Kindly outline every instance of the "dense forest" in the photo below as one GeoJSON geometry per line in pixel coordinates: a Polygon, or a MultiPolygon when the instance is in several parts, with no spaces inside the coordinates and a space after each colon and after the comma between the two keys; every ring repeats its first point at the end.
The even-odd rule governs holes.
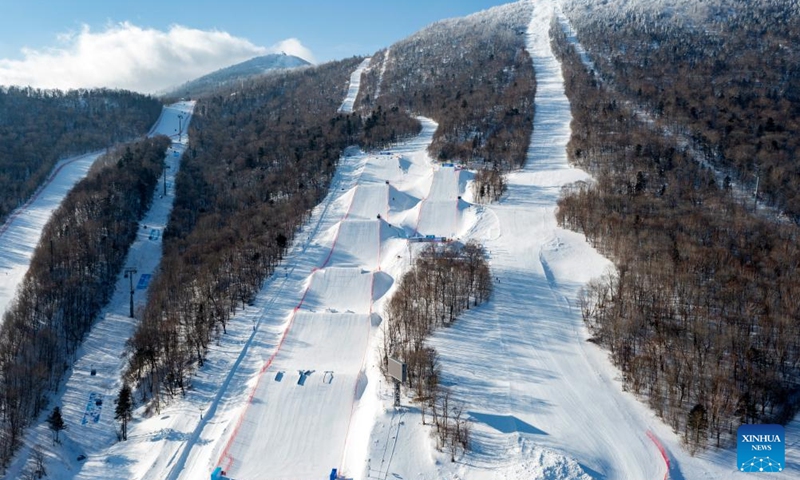
{"type": "Polygon", "coordinates": [[[349,78],[362,59],[354,58],[315,67],[275,74],[243,82],[241,89],[223,91],[198,101],[190,131],[191,140],[176,181],[176,200],[164,237],[164,253],[158,275],[152,280],[142,322],[129,343],[131,357],[128,378],[144,398],[158,398],[160,393],[174,394],[185,391],[193,367],[201,364],[213,337],[224,332],[231,315],[254,298],[265,278],[274,271],[299,227],[326,194],[338,160],[347,146],[356,144],[375,149],[418,132],[420,124],[397,109],[377,109],[363,115],[336,112],[347,92],[349,78]]]}
{"type": "Polygon", "coordinates": [[[109,147],[117,143],[130,140],[146,133],[156,120],[161,111],[161,103],[155,98],[131,92],[101,89],[64,91],[14,87],[0,88],[0,193],[0,222],[4,222],[10,212],[26,201],[45,180],[59,159],[109,147]]]}
{"type": "Polygon", "coordinates": [[[403,359],[407,365],[408,375],[408,387],[413,391],[415,400],[420,408],[424,424],[426,412],[430,413],[435,430],[438,449],[448,449],[453,462],[457,453],[469,448],[469,428],[460,405],[452,399],[447,389],[439,384],[437,352],[425,342],[435,329],[450,326],[462,312],[489,299],[492,289],[492,279],[484,249],[478,244],[471,242],[464,245],[454,244],[438,246],[430,245],[421,251],[412,268],[402,278],[385,311],[383,343],[380,347],[381,367],[386,374],[390,357],[403,359]]]}
{"type": "MultiPolygon", "coordinates": [[[[357,103],[362,109],[373,109],[376,105],[388,109],[395,107],[434,119],[439,125],[429,150],[433,159],[462,161],[478,169],[501,172],[523,166],[533,124],[535,79],[530,57],[525,49],[524,33],[530,18],[530,10],[525,4],[518,3],[495,8],[489,11],[462,18],[437,22],[408,38],[373,56],[370,69],[365,73],[357,103]]],[[[490,191],[502,191],[502,176],[483,174],[478,180],[495,182],[482,194],[478,184],[476,197],[491,199],[490,191]]]]}
{"type": "Polygon", "coordinates": [[[800,139],[796,134],[800,128],[800,51],[796,47],[800,41],[800,15],[796,1],[773,0],[755,1],[746,0],[689,2],[670,0],[673,8],[638,6],[629,0],[624,8],[601,6],[588,12],[585,2],[573,2],[568,12],[574,23],[581,42],[592,54],[598,73],[618,92],[638,105],[668,131],[686,136],[695,144],[705,160],[728,173],[731,178],[745,184],[752,193],[759,181],[759,197],[783,210],[796,222],[800,224],[800,165],[795,159],[800,151],[800,139]]]}
{"type": "MultiPolygon", "coordinates": [[[[612,361],[621,369],[624,386],[640,396],[685,440],[691,453],[708,445],[729,446],[740,423],[784,423],[795,414],[798,404],[800,365],[800,253],[797,226],[768,215],[754,214],[751,202],[743,203],[726,182],[718,182],[703,155],[679,135],[669,134],[642,114],[640,90],[647,91],[647,79],[633,81],[637,66],[626,71],[621,64],[597,63],[597,72],[587,68],[557,22],[552,29],[555,50],[561,61],[573,115],[572,138],[567,149],[571,161],[593,174],[595,181],[566,187],[556,215],[560,225],[579,231],[616,265],[616,271],[590,283],[580,296],[581,311],[595,342],[609,349],[612,361]],[[610,68],[615,79],[627,77],[631,84],[621,89],[618,82],[604,81],[610,68]]],[[[623,16],[608,30],[604,41],[615,42],[643,28],[635,15],[623,16]]],[[[670,90],[684,80],[669,81],[673,66],[666,60],[649,63],[650,77],[659,78],[658,89],[670,90]]],[[[727,120],[721,124],[686,124],[687,134],[701,140],[711,134],[725,135],[727,120]]],[[[698,75],[715,68],[722,73],[733,66],[706,56],[689,56],[698,75]]],[[[732,109],[726,96],[707,95],[704,111],[732,109]]],[[[664,52],[687,47],[687,37],[660,37],[664,52]]],[[[683,90],[682,99],[699,98],[716,82],[709,76],[703,89],[683,90]]],[[[756,118],[760,110],[744,102],[740,114],[756,118]]],[[[758,135],[758,121],[750,124],[750,134],[758,135]]],[[[662,115],[681,115],[665,106],[662,115]]],[[[667,26],[648,20],[656,31],[667,26]]],[[[691,41],[701,52],[704,46],[695,39],[691,41]]]]}
{"type": "Polygon", "coordinates": [[[48,395],[58,389],[64,373],[100,311],[112,295],[129,247],[135,238],[139,222],[149,207],[157,181],[163,169],[166,150],[170,144],[168,137],[161,136],[142,140],[109,152],[99,159],[87,176],[71,190],[45,226],[40,242],[34,252],[29,269],[12,304],[5,314],[0,329],[0,465],[5,466],[19,444],[23,430],[48,404],[48,395]]]}

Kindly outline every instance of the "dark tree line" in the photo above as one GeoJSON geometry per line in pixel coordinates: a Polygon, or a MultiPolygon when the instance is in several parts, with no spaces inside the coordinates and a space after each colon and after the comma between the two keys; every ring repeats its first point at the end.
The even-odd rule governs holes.
{"type": "MultiPolygon", "coordinates": [[[[467,162],[477,169],[499,172],[521,167],[524,163],[533,123],[535,79],[530,57],[526,50],[524,33],[530,18],[530,7],[517,3],[466,17],[437,22],[391,47],[373,56],[370,69],[365,73],[357,104],[361,108],[371,109],[381,105],[385,109],[398,107],[402,110],[433,118],[439,125],[429,150],[433,158],[445,161],[452,160],[467,162]]],[[[489,201],[494,195],[487,193],[475,196],[489,201]]],[[[475,180],[480,184],[492,175],[486,175],[475,180]]],[[[493,183],[489,188],[493,190],[501,184],[493,183]]]]}
{"type": "Polygon", "coordinates": [[[12,210],[25,202],[44,181],[59,159],[107,147],[116,143],[130,140],[147,132],[161,111],[161,103],[154,98],[131,92],[101,89],[62,91],[12,87],[0,88],[0,223],[4,221],[12,210]]]}
{"type": "Polygon", "coordinates": [[[800,15],[797,1],[775,0],[710,0],[658,9],[608,6],[586,11],[577,1],[570,12],[582,43],[592,52],[599,71],[618,91],[650,113],[662,124],[676,132],[686,134],[696,142],[708,161],[731,172],[731,178],[743,182],[752,193],[758,176],[760,196],[785,211],[796,222],[800,222],[800,164],[795,160],[800,149],[800,50],[792,47],[800,42],[800,15]]]}
{"type": "Polygon", "coordinates": [[[471,242],[459,247],[452,245],[430,245],[423,250],[410,271],[403,276],[385,311],[384,338],[380,353],[384,372],[388,370],[388,357],[400,358],[407,364],[408,376],[408,385],[414,392],[416,400],[420,406],[424,424],[426,412],[430,412],[436,431],[438,449],[449,449],[453,462],[457,453],[468,448],[469,430],[466,419],[462,417],[462,407],[454,404],[447,389],[439,385],[439,377],[436,351],[425,342],[436,328],[451,325],[463,311],[480,304],[489,299],[492,290],[491,275],[483,247],[471,242]]]}
{"type": "Polygon", "coordinates": [[[357,58],[254,79],[232,89],[198,101],[190,132],[191,141],[176,182],[176,200],[164,237],[164,250],[159,273],[152,281],[142,322],[129,342],[130,360],[128,379],[144,399],[154,399],[157,408],[163,391],[170,395],[185,391],[193,368],[202,364],[211,340],[224,331],[230,318],[253,299],[265,278],[273,272],[301,224],[307,219],[312,208],[325,197],[339,158],[347,146],[378,147],[419,132],[419,123],[395,109],[380,109],[362,115],[336,113],[347,91],[349,77],[361,59],[357,58]]]}
{"type": "Polygon", "coordinates": [[[112,295],[129,247],[135,238],[139,221],[149,207],[158,178],[163,169],[165,153],[170,143],[168,137],[160,136],[126,145],[101,157],[87,176],[72,189],[46,225],[27,272],[12,304],[5,314],[0,329],[0,465],[5,466],[19,444],[23,430],[47,405],[49,394],[58,389],[64,373],[72,362],[75,353],[102,308],[112,295]]]}
{"type": "Polygon", "coordinates": [[[593,173],[594,183],[578,183],[565,189],[556,216],[561,225],[582,232],[590,242],[615,263],[617,272],[591,282],[580,297],[583,317],[597,342],[610,350],[612,361],[620,368],[626,388],[644,397],[650,407],[681,435],[692,452],[710,442],[717,446],[729,446],[740,423],[785,423],[798,408],[800,364],[800,256],[797,225],[755,215],[692,156],[694,151],[631,113],[625,98],[587,70],[557,24],[552,31],[556,53],[561,59],[573,116],[573,135],[567,148],[571,161],[593,173]]]}

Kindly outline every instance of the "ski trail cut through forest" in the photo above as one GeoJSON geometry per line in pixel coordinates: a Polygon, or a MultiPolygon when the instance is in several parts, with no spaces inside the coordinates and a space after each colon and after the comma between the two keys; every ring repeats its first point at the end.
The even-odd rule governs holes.
{"type": "Polygon", "coordinates": [[[348,91],[346,96],[338,111],[342,113],[352,113],[355,101],[358,95],[360,88],[362,74],[367,67],[369,66],[371,58],[367,57],[361,62],[355,71],[351,74],[350,78],[348,91]]]}
{"type": "Polygon", "coordinates": [[[629,408],[636,400],[625,396],[614,381],[615,373],[602,350],[587,342],[588,335],[578,310],[572,307],[580,287],[613,266],[577,234],[557,227],[555,209],[563,186],[590,178],[586,173],[567,164],[566,146],[571,136],[571,108],[566,96],[561,66],[550,46],[549,30],[556,3],[550,1],[530,3],[534,12],[526,34],[526,47],[532,58],[536,81],[534,125],[524,168],[508,175],[508,191],[499,203],[488,205],[472,231],[488,250],[495,282],[492,300],[485,305],[470,311],[450,328],[437,332],[432,342],[441,356],[444,383],[451,386],[455,398],[463,399],[473,424],[476,448],[470,459],[475,469],[501,473],[510,478],[548,477],[558,479],[599,477],[607,480],[648,479],[664,478],[664,465],[661,455],[647,435],[649,418],[629,408]],[[547,469],[550,464],[559,465],[558,474],[547,469]]]}
{"type": "MultiPolygon", "coordinates": [[[[181,114],[185,129],[190,123],[194,102],[180,102],[164,107],[149,136],[162,135],[173,137],[173,143],[166,153],[166,167],[156,185],[151,206],[139,224],[138,233],[128,252],[125,266],[137,269],[134,279],[128,279],[120,272],[116,281],[116,287],[110,301],[101,312],[81,346],[59,392],[55,395],[51,403],[61,407],[63,417],[69,428],[62,433],[62,444],[69,447],[71,458],[61,460],[73,465],[74,469],[71,478],[112,478],[105,473],[96,474],[106,468],[105,449],[117,442],[117,423],[114,419],[114,401],[121,386],[121,377],[127,365],[127,358],[119,356],[137,326],[137,320],[129,317],[130,285],[134,285],[134,303],[136,309],[144,305],[150,278],[155,274],[161,259],[163,232],[166,226],[175,196],[174,182],[180,166],[180,159],[188,142],[187,134],[179,142],[176,134],[181,114]],[[79,453],[87,457],[84,463],[74,462],[79,453]],[[163,193],[165,185],[168,193],[163,193]]],[[[33,426],[26,432],[24,444],[9,467],[8,478],[21,478],[21,473],[31,454],[31,446],[51,447],[51,432],[45,423],[33,426]]],[[[57,207],[63,197],[48,195],[51,211],[57,207]]]]}
{"type": "MultiPolygon", "coordinates": [[[[791,220],[784,213],[774,206],[756,197],[757,183],[755,176],[749,184],[744,181],[731,169],[711,162],[722,159],[720,153],[715,149],[710,159],[703,151],[699,143],[680,126],[653,115],[645,105],[635,103],[619,95],[625,101],[619,102],[633,117],[653,131],[657,131],[661,136],[675,139],[678,147],[688,151],[690,158],[702,167],[709,170],[713,174],[716,185],[725,185],[726,181],[736,199],[743,205],[753,205],[755,214],[767,220],[783,224],[791,224],[791,220]]],[[[556,14],[558,23],[568,41],[578,53],[585,68],[594,73],[593,77],[602,85],[614,92],[618,91],[613,82],[603,77],[600,71],[596,68],[591,56],[578,39],[576,30],[561,9],[557,7],[556,14]]]]}

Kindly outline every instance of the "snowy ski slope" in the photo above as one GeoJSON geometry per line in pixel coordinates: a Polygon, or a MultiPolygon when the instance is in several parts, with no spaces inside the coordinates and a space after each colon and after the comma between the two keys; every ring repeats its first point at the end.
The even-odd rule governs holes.
{"type": "Polygon", "coordinates": [[[364,70],[369,66],[371,58],[365,58],[360,64],[356,70],[351,75],[349,85],[348,92],[342,104],[339,109],[340,112],[345,113],[352,113],[355,101],[360,88],[361,77],[364,70]]]}
{"type": "Polygon", "coordinates": [[[86,175],[89,169],[102,151],[61,160],[45,182],[26,203],[14,211],[0,228],[0,243],[3,247],[0,253],[0,322],[2,322],[2,314],[6,311],[26,273],[34,250],[38,243],[43,229],[53,212],[72,187],[86,175]]]}
{"type": "MultiPolygon", "coordinates": [[[[407,232],[415,230],[417,216],[412,214],[424,200],[408,200],[418,191],[420,178],[406,173],[414,169],[432,172],[434,167],[424,151],[431,139],[436,124],[424,120],[425,128],[409,153],[407,144],[377,155],[360,154],[345,158],[345,162],[355,162],[353,186],[332,191],[331,208],[324,214],[340,217],[339,221],[329,229],[319,231],[319,244],[329,245],[330,251],[303,281],[305,290],[296,289],[299,303],[290,311],[274,311],[269,314],[290,318],[276,350],[256,376],[255,385],[235,424],[227,429],[229,437],[216,447],[219,463],[231,478],[324,478],[334,468],[339,468],[349,446],[351,415],[365,387],[364,364],[370,339],[379,319],[373,316],[373,302],[380,299],[394,282],[382,269],[384,265],[391,266],[404,247],[407,232]],[[394,211],[397,218],[406,218],[391,226],[371,212],[376,209],[383,212],[394,211]],[[396,167],[401,162],[408,165],[406,169],[396,167]],[[380,178],[371,172],[382,171],[380,178]]],[[[202,472],[186,464],[187,472],[179,478],[194,478],[202,472]]],[[[310,235],[306,241],[317,243],[316,235],[310,235]]],[[[435,210],[431,210],[432,222],[437,220],[435,210]]],[[[456,207],[455,197],[448,214],[456,207]]],[[[455,178],[451,171],[444,179],[455,178]]],[[[435,190],[437,181],[428,184],[435,190]]]]}
{"type": "MultiPolygon", "coordinates": [[[[102,313],[80,349],[73,367],[69,372],[64,386],[52,403],[62,408],[62,415],[69,429],[62,433],[64,449],[53,449],[61,466],[51,474],[51,478],[73,478],[93,469],[94,457],[102,447],[116,442],[116,423],[114,419],[114,401],[120,387],[120,378],[127,361],[119,355],[125,350],[125,342],[133,333],[137,322],[129,317],[130,281],[121,274],[117,280],[114,296],[102,313]],[[84,466],[76,461],[79,454],[90,457],[84,466]]],[[[164,178],[159,179],[152,205],[140,224],[139,234],[130,249],[126,265],[138,269],[133,281],[135,307],[143,306],[146,298],[147,281],[155,271],[161,258],[161,233],[165,228],[174,198],[174,180],[180,165],[179,161],[188,141],[186,134],[178,143],[178,115],[183,116],[182,127],[187,128],[195,102],[181,102],[164,108],[150,135],[164,134],[174,138],[166,158],[167,165],[166,174],[167,195],[163,194],[164,178]]],[[[30,447],[34,445],[49,446],[51,433],[44,423],[30,429],[25,438],[25,444],[11,465],[7,478],[17,478],[30,454],[30,447]]],[[[54,193],[41,197],[44,209],[55,210],[66,192],[59,197],[54,193]],[[51,203],[45,204],[43,199],[48,199],[51,203]]],[[[65,184],[67,181],[54,180],[53,184],[65,184]]],[[[7,232],[12,232],[19,227],[12,226],[7,232]]]]}
{"type": "MultiPolygon", "coordinates": [[[[85,177],[91,166],[103,151],[97,151],[91,153],[62,160],[56,165],[46,181],[26,203],[13,212],[0,228],[0,244],[4,246],[0,252],[0,322],[27,270],[33,253],[46,223],[61,201],[76,183],[85,177]]],[[[178,123],[177,114],[186,108],[178,104],[164,108],[161,115],[150,131],[149,135],[163,134],[170,136],[178,134],[178,123]]]]}
{"type": "MultiPolygon", "coordinates": [[[[604,350],[589,342],[576,300],[579,287],[614,266],[585,243],[582,235],[558,228],[553,215],[562,185],[589,178],[585,173],[568,165],[565,148],[570,136],[570,105],[565,95],[561,68],[551,51],[548,35],[550,20],[557,5],[555,0],[529,2],[534,13],[527,34],[527,47],[532,57],[537,80],[535,126],[524,169],[509,176],[509,191],[500,202],[481,209],[465,237],[480,241],[489,249],[492,272],[497,277],[493,297],[488,304],[468,312],[451,327],[437,332],[432,342],[440,354],[444,382],[463,403],[473,426],[473,453],[453,464],[447,454],[435,453],[429,428],[421,426],[415,407],[392,409],[390,390],[384,386],[375,392],[381,400],[368,446],[370,454],[345,465],[348,478],[528,479],[533,478],[560,479],[729,479],[735,474],[735,451],[705,452],[693,458],[685,452],[677,435],[638,400],[622,390],[618,371],[611,365],[604,350]]],[[[787,439],[797,430],[797,421],[787,426],[787,439]]],[[[787,465],[797,464],[797,454],[787,454],[787,465]]],[[[380,379],[379,371],[371,369],[367,378],[380,379]]],[[[800,441],[790,440],[796,451],[800,441]]],[[[793,478],[784,471],[783,478],[793,478]]]]}
{"type": "Polygon", "coordinates": [[[570,104],[565,94],[561,67],[551,51],[548,32],[553,7],[537,2],[528,28],[527,43],[537,80],[535,125],[524,169],[508,176],[508,192],[498,204],[489,205],[473,231],[491,253],[491,266],[497,279],[494,296],[486,307],[466,314],[464,321],[437,335],[434,344],[439,346],[447,382],[467,401],[475,427],[476,441],[485,448],[475,463],[487,469],[476,473],[476,477],[501,478],[496,472],[540,475],[541,461],[530,462],[526,457],[549,458],[564,471],[552,478],[568,478],[585,474],[610,479],[662,479],[666,468],[655,445],[647,436],[648,420],[631,415],[594,357],[590,356],[579,310],[574,306],[577,290],[585,281],[602,274],[612,265],[584,242],[581,235],[557,228],[554,213],[561,186],[589,177],[583,172],[568,165],[565,148],[570,136],[570,104]]]}
{"type": "Polygon", "coordinates": [[[264,478],[324,478],[340,461],[345,442],[354,393],[370,332],[370,319],[368,314],[339,313],[312,313],[303,311],[294,318],[291,332],[272,366],[260,381],[237,436],[222,463],[231,478],[251,479],[264,478]]]}
{"type": "MultiPolygon", "coordinates": [[[[342,158],[328,194],[296,236],[280,268],[265,283],[254,303],[234,318],[193,379],[191,390],[158,413],[138,411],[127,442],[113,443],[108,396],[119,386],[108,379],[119,377],[119,346],[132,327],[119,309],[128,283],[122,282],[108,312],[91,335],[61,397],[69,429],[60,468],[50,470],[51,478],[124,479],[201,479],[221,465],[230,479],[323,479],[335,468],[348,479],[532,479],[725,479],[733,476],[735,454],[714,451],[693,458],[683,451],[677,436],[638,400],[623,390],[605,352],[589,342],[575,299],[581,284],[613,267],[576,233],[557,228],[554,213],[562,186],[589,176],[568,165],[565,148],[570,136],[570,109],[559,64],[550,49],[548,31],[557,0],[526,1],[533,13],[526,38],[537,78],[536,113],[526,167],[508,176],[509,191],[499,203],[482,206],[469,204],[471,173],[456,166],[435,164],[426,153],[437,124],[424,118],[419,136],[381,152],[366,153],[350,148],[342,158]],[[417,235],[477,240],[486,246],[496,281],[492,301],[469,311],[451,327],[437,332],[431,342],[439,351],[443,383],[449,387],[473,423],[473,452],[451,464],[448,454],[435,451],[429,425],[422,426],[418,408],[405,397],[401,409],[392,408],[391,389],[377,367],[377,347],[381,339],[380,313],[422,245],[408,240],[417,235]],[[95,425],[92,403],[99,393],[105,400],[95,425]],[[74,460],[78,453],[88,454],[85,463],[74,460]],[[96,378],[85,373],[100,364],[96,378]]],[[[366,59],[351,76],[351,88],[341,109],[352,108],[366,59]]],[[[25,442],[47,444],[49,432],[41,425],[25,442]]],[[[796,422],[787,427],[787,438],[798,438],[796,422]]],[[[799,449],[793,439],[786,452],[799,449]]],[[[800,459],[787,453],[790,464],[800,459]]],[[[156,253],[139,256],[157,260],[156,253]]],[[[161,221],[148,218],[148,227],[161,221]]]]}
{"type": "Polygon", "coordinates": [[[375,300],[386,296],[395,281],[385,270],[407,260],[405,238],[415,231],[419,218],[419,211],[432,186],[434,166],[426,152],[437,124],[422,118],[423,129],[419,136],[373,156],[350,148],[342,158],[326,199],[312,213],[312,217],[295,237],[281,269],[267,281],[252,306],[232,320],[218,347],[210,352],[183,401],[178,399],[164,410],[130,426],[129,441],[107,447],[78,478],[205,478],[217,466],[223,464],[232,478],[299,478],[325,476],[340,465],[351,445],[368,440],[369,429],[353,435],[352,419],[359,409],[357,398],[365,390],[364,361],[379,318],[371,314],[375,300]],[[279,452],[264,448],[264,442],[280,447],[279,452]],[[392,224],[376,216],[386,212],[392,224]]]}

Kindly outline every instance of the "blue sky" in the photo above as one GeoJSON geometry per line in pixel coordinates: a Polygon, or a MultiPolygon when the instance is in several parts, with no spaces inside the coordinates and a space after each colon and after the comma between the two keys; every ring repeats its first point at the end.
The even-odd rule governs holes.
{"type": "Polygon", "coordinates": [[[403,38],[437,20],[465,15],[508,2],[502,0],[342,1],[304,0],[290,2],[239,0],[217,1],[150,0],[124,1],[100,0],[68,1],[60,0],[36,1],[0,0],[0,85],[23,84],[45,87],[70,88],[76,86],[114,86],[152,92],[174,79],[176,83],[259,54],[282,50],[304,54],[316,63],[358,55],[368,55],[403,38]],[[178,59],[194,47],[191,62],[178,59]],[[168,64],[175,73],[169,79],[162,76],[168,64]],[[145,59],[150,52],[156,59],[145,59]]]}
{"type": "Polygon", "coordinates": [[[0,0],[0,58],[21,58],[20,49],[25,46],[38,49],[54,45],[59,34],[79,30],[84,23],[96,31],[111,23],[127,21],[138,26],[164,30],[174,23],[202,30],[217,29],[238,37],[243,37],[260,46],[272,45],[286,38],[295,37],[308,47],[320,61],[343,58],[356,54],[367,54],[405,37],[434,21],[445,18],[464,15],[508,2],[501,0],[415,0],[375,1],[359,0],[337,1],[309,0],[277,2],[273,1],[233,0],[224,1],[142,0],[131,1],[95,0],[67,1],[62,0],[36,1],[0,0]]]}

